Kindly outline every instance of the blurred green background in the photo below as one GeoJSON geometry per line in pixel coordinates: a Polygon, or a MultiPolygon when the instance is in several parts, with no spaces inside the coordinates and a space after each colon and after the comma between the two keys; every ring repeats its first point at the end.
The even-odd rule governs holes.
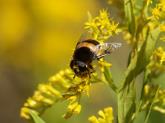
{"type": "MultiPolygon", "coordinates": [[[[27,98],[32,95],[39,82],[45,82],[52,75],[62,69],[68,67],[74,48],[83,31],[83,26],[87,19],[87,12],[90,11],[94,16],[97,15],[99,10],[106,7],[111,13],[115,20],[120,21],[117,17],[117,10],[112,6],[108,5],[106,0],[69,0],[71,1],[65,0],[62,1],[58,0],[0,0],[0,123],[24,123],[25,121],[19,117],[19,110],[27,98]]],[[[116,115],[116,102],[114,93],[107,87],[102,84],[93,85],[91,90],[92,92],[90,98],[86,97],[83,97],[82,102],[83,108],[81,113],[79,116],[75,116],[68,120],[64,120],[61,116],[66,110],[66,103],[58,103],[44,113],[43,118],[48,123],[82,123],[87,122],[87,118],[89,115],[96,114],[97,111],[107,106],[114,106],[114,112],[116,115]]],[[[124,43],[121,49],[113,53],[110,58],[106,58],[113,64],[112,71],[115,81],[120,79],[126,66],[126,62],[128,55],[129,48],[118,36],[111,38],[111,40],[124,43]]],[[[156,114],[159,119],[164,117],[156,114]]]]}

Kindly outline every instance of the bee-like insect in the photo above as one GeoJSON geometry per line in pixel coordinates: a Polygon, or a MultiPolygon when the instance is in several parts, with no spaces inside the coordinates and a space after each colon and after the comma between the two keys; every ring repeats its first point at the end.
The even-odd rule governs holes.
{"type": "Polygon", "coordinates": [[[121,43],[99,43],[98,41],[91,39],[86,39],[88,40],[83,40],[78,42],[75,49],[72,60],[71,59],[70,66],[73,71],[74,71],[75,75],[74,77],[76,76],[81,78],[90,77],[90,74],[94,72],[94,69],[92,65],[92,61],[97,60],[98,60],[108,54],[109,54],[121,46],[121,43]]]}

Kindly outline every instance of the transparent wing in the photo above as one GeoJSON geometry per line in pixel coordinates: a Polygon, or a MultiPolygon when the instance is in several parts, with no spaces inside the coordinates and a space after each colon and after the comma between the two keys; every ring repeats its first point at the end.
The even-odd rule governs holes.
{"type": "Polygon", "coordinates": [[[101,44],[100,44],[96,46],[96,50],[97,58],[101,58],[105,56],[106,55],[111,53],[123,45],[120,43],[103,43],[101,44]]]}

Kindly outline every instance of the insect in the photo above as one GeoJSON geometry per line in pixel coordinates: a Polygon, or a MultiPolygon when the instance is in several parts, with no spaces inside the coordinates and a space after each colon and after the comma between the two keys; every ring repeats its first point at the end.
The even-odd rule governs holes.
{"type": "Polygon", "coordinates": [[[98,41],[91,39],[86,39],[88,40],[83,40],[78,42],[75,49],[73,56],[73,57],[70,63],[70,67],[74,72],[75,73],[74,77],[76,76],[82,78],[90,77],[91,73],[95,72],[94,71],[94,69],[92,65],[92,61],[97,60],[104,57],[104,56],[109,54],[115,50],[116,49],[120,47],[121,47],[121,43],[99,43],[98,41]]]}

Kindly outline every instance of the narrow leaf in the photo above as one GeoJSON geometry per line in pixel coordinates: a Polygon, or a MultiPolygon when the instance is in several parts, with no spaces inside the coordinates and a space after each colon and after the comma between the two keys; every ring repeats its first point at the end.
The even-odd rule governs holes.
{"type": "Polygon", "coordinates": [[[131,34],[134,35],[135,33],[135,18],[133,10],[133,5],[131,0],[124,0],[124,7],[125,13],[126,21],[128,25],[128,29],[131,34]]]}
{"type": "Polygon", "coordinates": [[[110,71],[108,67],[104,67],[104,75],[106,80],[112,89],[116,92],[117,90],[117,88],[113,81],[110,71]]]}
{"type": "Polygon", "coordinates": [[[31,116],[34,122],[35,123],[45,123],[45,121],[44,121],[40,118],[36,112],[31,110],[30,113],[31,116]]]}
{"type": "Polygon", "coordinates": [[[140,49],[140,51],[136,51],[134,56],[131,60],[127,70],[125,73],[125,78],[124,78],[122,83],[124,83],[123,87],[121,88],[125,88],[133,79],[134,78],[138,75],[143,71],[145,70],[145,68],[149,61],[149,59],[152,53],[153,52],[157,41],[160,33],[160,29],[158,28],[157,28],[153,30],[152,31],[148,30],[146,35],[149,35],[146,38],[146,39],[143,44],[139,49],[140,49]]]}

